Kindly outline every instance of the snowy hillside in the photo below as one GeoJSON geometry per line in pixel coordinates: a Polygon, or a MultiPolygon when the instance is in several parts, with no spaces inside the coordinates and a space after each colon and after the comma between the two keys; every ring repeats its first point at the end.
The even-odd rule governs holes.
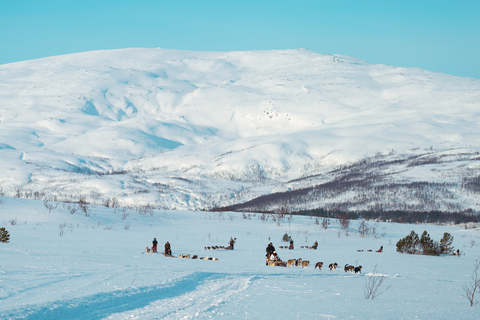
{"type": "Polygon", "coordinates": [[[326,230],[311,217],[270,215],[266,218],[259,214],[170,211],[153,210],[147,214],[140,214],[133,209],[117,210],[100,206],[88,206],[88,218],[80,211],[73,212],[64,202],[51,209],[41,201],[0,197],[0,226],[5,226],[10,235],[10,243],[0,243],[0,319],[47,319],[51,320],[80,319],[294,319],[477,319],[480,305],[472,307],[465,295],[464,286],[473,284],[471,278],[475,262],[479,260],[480,228],[366,222],[377,233],[362,237],[358,232],[358,221],[351,221],[349,228],[344,229],[332,218],[326,230]],[[396,253],[396,242],[413,231],[420,235],[425,229],[436,242],[447,232],[454,237],[452,245],[462,251],[460,256],[428,256],[396,253]],[[283,260],[302,258],[311,262],[306,268],[265,266],[265,247],[271,241],[283,260]],[[144,249],[151,246],[154,237],[158,239],[160,251],[167,240],[172,244],[172,253],[202,257],[219,257],[218,261],[164,257],[161,253],[147,254],[144,249]],[[365,299],[371,279],[382,280],[377,297],[365,299]],[[230,237],[236,237],[235,250],[205,250],[205,247],[227,245],[230,237]],[[289,244],[281,241],[285,232],[294,240],[295,250],[279,249],[289,244]],[[362,273],[343,272],[344,264],[362,266],[362,273]],[[318,240],[318,250],[303,250],[300,246],[310,246],[318,240]],[[336,262],[340,267],[335,271],[329,271],[328,264],[336,262]],[[315,268],[315,262],[324,262],[322,269],[315,268]],[[385,249],[382,253],[373,252],[381,246],[385,249]]]}
{"type": "Polygon", "coordinates": [[[194,52],[158,49],[127,49],[89,52],[0,65],[0,189],[3,195],[53,200],[80,200],[100,204],[115,198],[122,206],[149,205],[166,209],[207,209],[243,203],[262,196],[278,193],[282,197],[259,202],[253,209],[276,210],[287,203],[290,210],[318,208],[363,209],[450,210],[480,209],[480,80],[450,76],[418,69],[369,64],[350,57],[318,54],[307,50],[232,52],[194,52]]]}

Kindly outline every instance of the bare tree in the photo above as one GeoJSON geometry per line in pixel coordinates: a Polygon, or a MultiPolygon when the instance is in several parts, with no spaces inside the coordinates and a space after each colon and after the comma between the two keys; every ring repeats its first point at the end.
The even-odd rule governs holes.
{"type": "Polygon", "coordinates": [[[49,211],[50,214],[53,209],[56,209],[58,204],[56,203],[51,203],[45,200],[44,203],[44,205],[49,211]]]}
{"type": "Polygon", "coordinates": [[[350,220],[345,215],[341,215],[338,219],[340,225],[343,229],[347,230],[350,224],[350,220]]]}
{"type": "Polygon", "coordinates": [[[358,229],[361,236],[364,237],[364,236],[369,234],[370,230],[370,228],[368,224],[365,220],[366,219],[363,219],[359,221],[359,225],[358,229]]]}
{"type": "Polygon", "coordinates": [[[390,288],[390,285],[383,289],[381,289],[382,286],[387,277],[382,275],[378,275],[377,272],[377,265],[375,265],[372,274],[365,278],[365,282],[364,293],[365,299],[373,299],[386,291],[390,288]]]}
{"type": "Polygon", "coordinates": [[[324,217],[322,220],[322,225],[323,229],[327,230],[325,229],[327,229],[329,224],[329,220],[328,219],[324,217]]]}
{"type": "Polygon", "coordinates": [[[475,293],[478,291],[480,294],[480,281],[479,277],[480,261],[476,260],[474,264],[474,268],[471,277],[472,282],[463,286],[465,297],[469,300],[470,304],[470,306],[474,306],[479,303],[479,300],[475,298],[475,293]]]}

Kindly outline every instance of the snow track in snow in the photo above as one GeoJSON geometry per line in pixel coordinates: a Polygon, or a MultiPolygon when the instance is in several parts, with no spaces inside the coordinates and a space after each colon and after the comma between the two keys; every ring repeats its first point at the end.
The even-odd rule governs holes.
{"type": "Polygon", "coordinates": [[[180,317],[186,319],[211,312],[215,312],[215,307],[224,302],[233,294],[243,291],[248,287],[249,277],[234,277],[223,274],[198,272],[162,285],[101,293],[79,299],[52,302],[44,305],[30,306],[5,312],[0,315],[1,319],[86,319],[90,320],[99,319],[142,319],[153,318],[176,319],[180,317]]]}

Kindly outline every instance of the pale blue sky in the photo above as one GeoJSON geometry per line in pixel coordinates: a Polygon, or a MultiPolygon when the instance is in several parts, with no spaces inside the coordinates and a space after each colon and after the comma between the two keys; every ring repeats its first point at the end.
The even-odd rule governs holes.
{"type": "Polygon", "coordinates": [[[183,0],[42,0],[0,0],[0,64],[83,51],[137,47],[176,49],[199,51],[225,51],[287,49],[306,48],[322,54],[342,54],[362,59],[368,62],[407,67],[417,67],[433,71],[480,79],[480,0],[307,0],[285,1],[183,0]]]}

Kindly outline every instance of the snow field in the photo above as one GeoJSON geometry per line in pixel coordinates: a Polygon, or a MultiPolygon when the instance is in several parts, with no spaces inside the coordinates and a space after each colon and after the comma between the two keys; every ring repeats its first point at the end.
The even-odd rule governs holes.
{"type": "Polygon", "coordinates": [[[479,307],[470,307],[461,287],[469,282],[475,260],[480,258],[480,230],[446,226],[396,224],[367,222],[376,228],[379,237],[361,237],[356,230],[358,221],[351,221],[348,236],[333,219],[326,230],[312,218],[296,216],[279,221],[262,221],[259,214],[250,214],[250,219],[244,219],[242,214],[227,212],[155,211],[151,214],[141,215],[133,211],[122,221],[121,213],[109,208],[91,206],[88,218],[81,212],[71,213],[60,204],[50,213],[41,201],[37,201],[2,197],[3,203],[0,207],[0,225],[5,226],[11,235],[10,244],[0,243],[0,319],[11,319],[264,319],[265,313],[278,318],[327,319],[450,319],[454,317],[476,319],[479,307]],[[413,230],[420,234],[425,229],[437,242],[446,231],[454,236],[453,245],[462,251],[462,255],[434,257],[395,253],[395,243],[413,230]],[[272,241],[281,259],[300,258],[311,261],[308,268],[265,267],[265,246],[272,241]],[[154,236],[158,239],[160,252],[166,240],[172,243],[173,255],[185,254],[218,257],[219,261],[167,258],[160,254],[146,254],[144,248],[149,247],[154,236]],[[383,287],[386,291],[371,301],[364,298],[365,282],[375,269],[378,276],[386,277],[383,287]],[[227,245],[230,237],[238,238],[234,250],[204,250],[204,246],[227,245]],[[295,250],[282,250],[278,247],[288,244],[281,241],[284,233],[290,234],[295,242],[295,250]],[[362,274],[345,273],[342,268],[346,263],[363,266],[362,274]],[[319,243],[318,250],[299,249],[301,245],[312,245],[316,239],[319,243]],[[340,264],[336,271],[329,271],[327,265],[333,262],[340,264]],[[313,269],[316,261],[324,262],[323,270],[313,269]],[[367,252],[368,248],[376,251],[383,244],[384,253],[367,252]],[[11,225],[13,218],[18,223],[11,225]]]}

